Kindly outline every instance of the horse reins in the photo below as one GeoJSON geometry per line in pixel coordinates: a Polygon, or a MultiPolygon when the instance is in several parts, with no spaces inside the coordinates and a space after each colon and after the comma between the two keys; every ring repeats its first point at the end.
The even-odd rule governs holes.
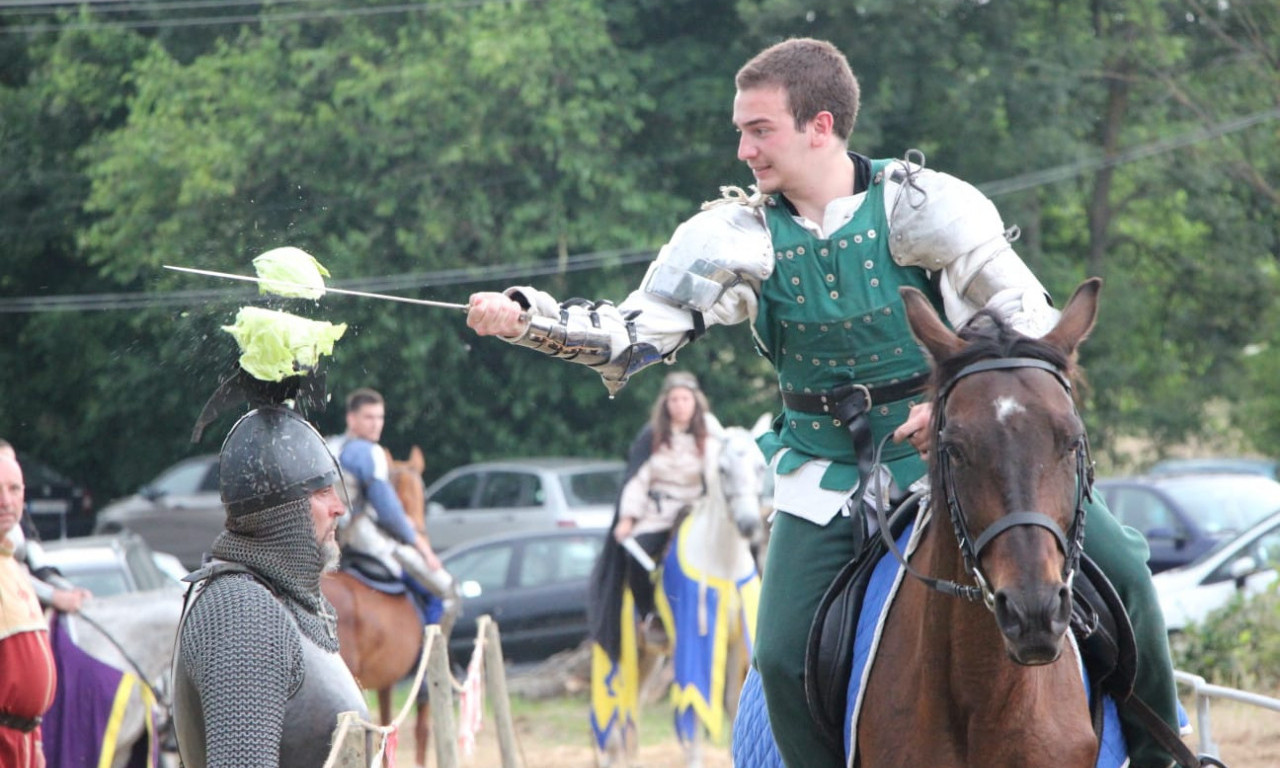
{"type": "MultiPolygon", "coordinates": [[[[980,566],[980,556],[985,547],[1000,534],[1015,526],[1035,526],[1045,528],[1054,535],[1064,554],[1063,580],[1069,585],[1073,582],[1083,548],[1085,520],[1084,502],[1092,498],[1092,466],[1089,456],[1087,440],[1082,438],[1076,447],[1076,500],[1069,534],[1065,534],[1055,520],[1039,512],[1021,511],[1005,515],[984,530],[975,540],[969,530],[956,490],[952,466],[947,451],[936,452],[943,494],[966,569],[977,585],[963,585],[951,580],[933,578],[919,572],[910,565],[893,540],[884,511],[885,503],[874,504],[880,534],[889,550],[909,574],[934,590],[974,602],[981,602],[990,610],[994,610],[995,596],[980,566]]],[[[1063,371],[1051,363],[1037,358],[1016,357],[982,360],[964,367],[941,387],[935,404],[936,434],[941,434],[945,421],[945,406],[953,388],[962,379],[970,375],[988,371],[1032,368],[1050,372],[1070,396],[1072,386],[1063,371]]],[[[886,439],[877,447],[876,464],[886,439]]]]}

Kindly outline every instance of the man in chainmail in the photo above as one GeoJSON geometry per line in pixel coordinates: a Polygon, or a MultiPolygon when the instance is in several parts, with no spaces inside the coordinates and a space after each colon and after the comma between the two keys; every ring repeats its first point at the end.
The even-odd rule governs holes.
{"type": "Polygon", "coordinates": [[[211,560],[185,580],[191,583],[174,653],[174,719],[184,768],[317,768],[325,763],[339,714],[351,710],[368,717],[358,686],[339,655],[335,612],[320,590],[321,576],[337,562],[336,524],[346,507],[337,487],[339,469],[320,435],[301,417],[285,407],[265,406],[249,412],[232,427],[220,452],[220,493],[226,509],[226,529],[214,541],[211,560]]]}

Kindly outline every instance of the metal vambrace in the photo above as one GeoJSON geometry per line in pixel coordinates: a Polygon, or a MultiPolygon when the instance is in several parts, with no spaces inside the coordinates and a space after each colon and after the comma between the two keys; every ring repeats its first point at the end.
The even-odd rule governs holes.
{"type": "Polygon", "coordinates": [[[661,352],[653,345],[637,341],[633,315],[624,317],[609,301],[592,303],[581,300],[570,300],[561,304],[558,317],[531,314],[528,327],[522,335],[509,341],[517,345],[534,349],[551,356],[579,363],[595,369],[601,376],[611,396],[617,393],[634,373],[663,359],[661,352]]]}

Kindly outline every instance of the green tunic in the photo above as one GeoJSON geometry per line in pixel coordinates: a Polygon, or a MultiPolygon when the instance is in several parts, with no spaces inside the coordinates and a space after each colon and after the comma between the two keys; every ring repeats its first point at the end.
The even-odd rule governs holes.
{"type": "MultiPolygon", "coordinates": [[[[884,169],[891,160],[872,162],[872,178],[865,199],[849,222],[826,238],[818,238],[795,221],[788,209],[774,197],[764,209],[776,260],[774,271],[762,286],[755,330],[778,374],[779,385],[783,392],[818,393],[855,383],[875,387],[929,373],[929,364],[908,326],[898,288],[905,285],[916,287],[939,302],[924,269],[902,267],[893,262],[888,247],[889,230],[884,201],[884,169]]],[[[779,460],[778,472],[786,475],[814,457],[832,460],[820,484],[827,490],[850,490],[858,481],[857,460],[848,430],[829,415],[783,409],[772,430],[760,439],[760,445],[769,461],[783,448],[792,449],[779,460]]],[[[881,457],[903,489],[925,473],[925,465],[914,448],[905,442],[887,444],[881,457]]],[[[873,404],[869,419],[875,445],[906,420],[910,406],[923,398],[918,396],[893,402],[873,404]]]]}

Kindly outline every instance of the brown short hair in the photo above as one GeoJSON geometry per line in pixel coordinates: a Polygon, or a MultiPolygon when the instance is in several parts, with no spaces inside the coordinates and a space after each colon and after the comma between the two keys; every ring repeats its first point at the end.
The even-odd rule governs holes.
{"type": "Polygon", "coordinates": [[[366,405],[377,404],[384,404],[384,399],[381,394],[372,388],[363,387],[352,391],[348,395],[346,399],[346,413],[354,413],[366,405]]]}
{"type": "Polygon", "coordinates": [[[767,87],[781,87],[787,95],[787,102],[799,130],[821,111],[829,111],[833,116],[833,132],[847,141],[852,132],[860,106],[860,91],[858,83],[844,55],[831,43],[810,38],[794,38],[774,45],[760,52],[740,69],[735,78],[735,86],[739,91],[767,87]]]}

